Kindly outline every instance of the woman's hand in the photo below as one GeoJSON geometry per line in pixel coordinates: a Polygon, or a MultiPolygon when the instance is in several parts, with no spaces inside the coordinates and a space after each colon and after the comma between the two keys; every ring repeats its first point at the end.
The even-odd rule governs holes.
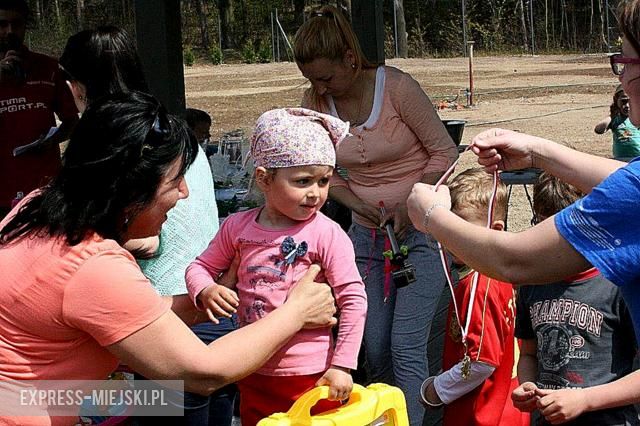
{"type": "Polygon", "coordinates": [[[387,211],[385,215],[381,219],[382,225],[383,229],[387,222],[392,221],[393,223],[393,229],[394,233],[399,241],[403,241],[406,235],[407,227],[410,223],[410,220],[408,215],[406,203],[402,204],[397,204],[393,211],[387,211]]]}
{"type": "Polygon", "coordinates": [[[417,182],[413,187],[411,192],[407,200],[408,215],[415,228],[423,232],[428,232],[425,226],[425,214],[433,211],[434,206],[441,206],[449,210],[451,207],[451,201],[449,191],[447,187],[443,185],[439,187],[437,193],[434,186],[417,182]]]}
{"type": "Polygon", "coordinates": [[[329,400],[340,401],[348,399],[351,393],[353,386],[353,380],[349,370],[341,367],[331,366],[315,384],[317,386],[329,385],[329,400]]]}
{"type": "Polygon", "coordinates": [[[320,271],[320,266],[314,264],[310,266],[308,270],[292,289],[283,307],[291,307],[297,311],[297,317],[301,322],[302,328],[316,328],[333,326],[337,324],[337,319],[333,316],[336,312],[335,301],[331,289],[327,284],[314,282],[314,279],[320,271]]]}
{"type": "Polygon", "coordinates": [[[517,170],[532,167],[536,167],[535,162],[535,158],[541,143],[549,142],[544,139],[522,133],[501,129],[494,128],[483,132],[474,137],[472,141],[472,150],[478,157],[478,163],[484,167],[487,172],[492,172],[496,170],[517,170]]]}
{"type": "Polygon", "coordinates": [[[374,223],[378,226],[383,226],[384,220],[378,207],[371,206],[363,202],[360,202],[352,206],[352,210],[361,216],[364,217],[374,223]]]}
{"type": "Polygon", "coordinates": [[[537,402],[539,398],[536,395],[537,385],[531,382],[525,382],[512,391],[511,398],[515,407],[521,411],[526,412],[534,412],[537,408],[537,402]]]}

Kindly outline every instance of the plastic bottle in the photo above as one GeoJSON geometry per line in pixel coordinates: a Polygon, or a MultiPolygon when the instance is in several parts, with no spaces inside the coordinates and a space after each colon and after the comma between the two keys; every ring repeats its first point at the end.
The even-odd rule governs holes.
{"type": "Polygon", "coordinates": [[[24,193],[22,191],[18,191],[15,198],[12,200],[11,204],[11,208],[15,207],[24,197],[24,193]]]}

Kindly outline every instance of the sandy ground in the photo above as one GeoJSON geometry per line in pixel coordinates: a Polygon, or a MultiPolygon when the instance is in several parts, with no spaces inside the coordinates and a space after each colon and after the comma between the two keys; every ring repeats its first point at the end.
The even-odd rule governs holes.
{"type": "MultiPolygon", "coordinates": [[[[590,153],[606,156],[611,155],[611,134],[597,135],[592,131],[595,124],[607,115],[613,91],[618,82],[611,72],[606,55],[559,55],[546,56],[475,57],[473,65],[474,83],[474,107],[466,107],[465,89],[469,87],[469,64],[467,58],[390,60],[386,63],[411,73],[419,82],[435,103],[442,101],[459,106],[459,110],[449,108],[438,111],[442,119],[467,119],[462,143],[466,144],[480,131],[493,127],[501,127],[530,133],[557,141],[590,153]]],[[[303,90],[309,85],[292,62],[271,64],[210,66],[200,65],[185,69],[186,94],[188,106],[207,110],[215,120],[212,132],[214,139],[231,130],[242,128],[249,136],[254,121],[263,112],[272,108],[299,105],[303,90]]],[[[531,211],[521,185],[515,185],[510,203],[509,226],[513,231],[527,228],[531,219],[531,211]]],[[[465,153],[457,171],[476,165],[473,154],[465,153]]]]}

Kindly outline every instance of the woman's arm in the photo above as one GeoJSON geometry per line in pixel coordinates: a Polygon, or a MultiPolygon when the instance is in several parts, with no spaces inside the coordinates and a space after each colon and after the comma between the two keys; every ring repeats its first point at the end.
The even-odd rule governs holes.
{"type": "Polygon", "coordinates": [[[611,122],[611,117],[606,117],[597,124],[594,129],[594,132],[598,134],[602,134],[606,132],[609,128],[609,126],[611,122]]]}
{"type": "Polygon", "coordinates": [[[421,231],[430,233],[458,258],[462,259],[472,268],[491,277],[516,284],[537,284],[556,281],[585,270],[592,266],[557,231],[553,217],[530,229],[517,233],[495,231],[469,223],[450,212],[450,198],[447,186],[441,186],[436,194],[432,186],[419,183],[414,185],[408,201],[409,215],[415,227],[421,231]]]}
{"type": "Polygon", "coordinates": [[[202,343],[173,312],[169,311],[147,326],[116,343],[106,347],[119,359],[146,377],[153,379],[167,379],[184,380],[186,390],[203,394],[208,394],[224,385],[236,381],[258,369],[266,361],[301,328],[326,327],[336,325],[334,301],[329,286],[312,282],[320,269],[317,265],[312,265],[307,273],[292,290],[287,301],[280,307],[259,321],[228,334],[207,346],[202,343]]]}
{"type": "Polygon", "coordinates": [[[379,209],[377,207],[368,205],[358,197],[346,186],[340,185],[330,187],[329,196],[351,210],[364,217],[370,220],[371,222],[380,224],[382,219],[379,209]]]}
{"type": "Polygon", "coordinates": [[[489,172],[496,170],[514,170],[532,167],[540,168],[587,193],[617,169],[625,165],[625,163],[576,151],[567,147],[545,139],[521,133],[500,129],[491,129],[477,135],[472,141],[472,150],[478,157],[478,162],[489,172]]]}

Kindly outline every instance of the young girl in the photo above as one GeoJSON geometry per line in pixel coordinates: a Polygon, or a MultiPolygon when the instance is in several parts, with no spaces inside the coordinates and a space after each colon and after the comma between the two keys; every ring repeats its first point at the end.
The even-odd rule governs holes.
{"type": "Polygon", "coordinates": [[[597,134],[602,134],[611,128],[613,140],[613,158],[623,161],[628,161],[640,155],[640,132],[630,121],[628,117],[630,108],[629,98],[622,87],[622,85],[618,85],[613,96],[613,102],[610,107],[610,115],[597,124],[594,130],[597,134]]]}
{"type": "Polygon", "coordinates": [[[250,426],[273,413],[287,411],[299,396],[313,386],[330,385],[330,400],[317,404],[315,413],[325,411],[338,405],[338,401],[348,398],[352,387],[350,370],[356,367],[366,313],[366,297],[363,283],[356,266],[353,246],[345,232],[335,223],[319,212],[328,195],[328,184],[335,165],[334,144],[341,142],[348,130],[348,124],[330,116],[300,108],[271,110],[258,119],[251,143],[251,153],[255,166],[255,181],[265,195],[265,206],[230,216],[205,251],[187,269],[186,276],[189,293],[198,307],[208,309],[211,316],[228,316],[237,311],[240,326],[250,324],[266,316],[285,301],[293,283],[314,263],[322,267],[321,278],[332,286],[340,316],[337,338],[334,343],[330,328],[303,330],[295,336],[258,371],[240,381],[242,425],[250,426]],[[238,281],[234,289],[224,287],[214,281],[219,273],[228,269],[236,254],[239,258],[238,281]]]}

